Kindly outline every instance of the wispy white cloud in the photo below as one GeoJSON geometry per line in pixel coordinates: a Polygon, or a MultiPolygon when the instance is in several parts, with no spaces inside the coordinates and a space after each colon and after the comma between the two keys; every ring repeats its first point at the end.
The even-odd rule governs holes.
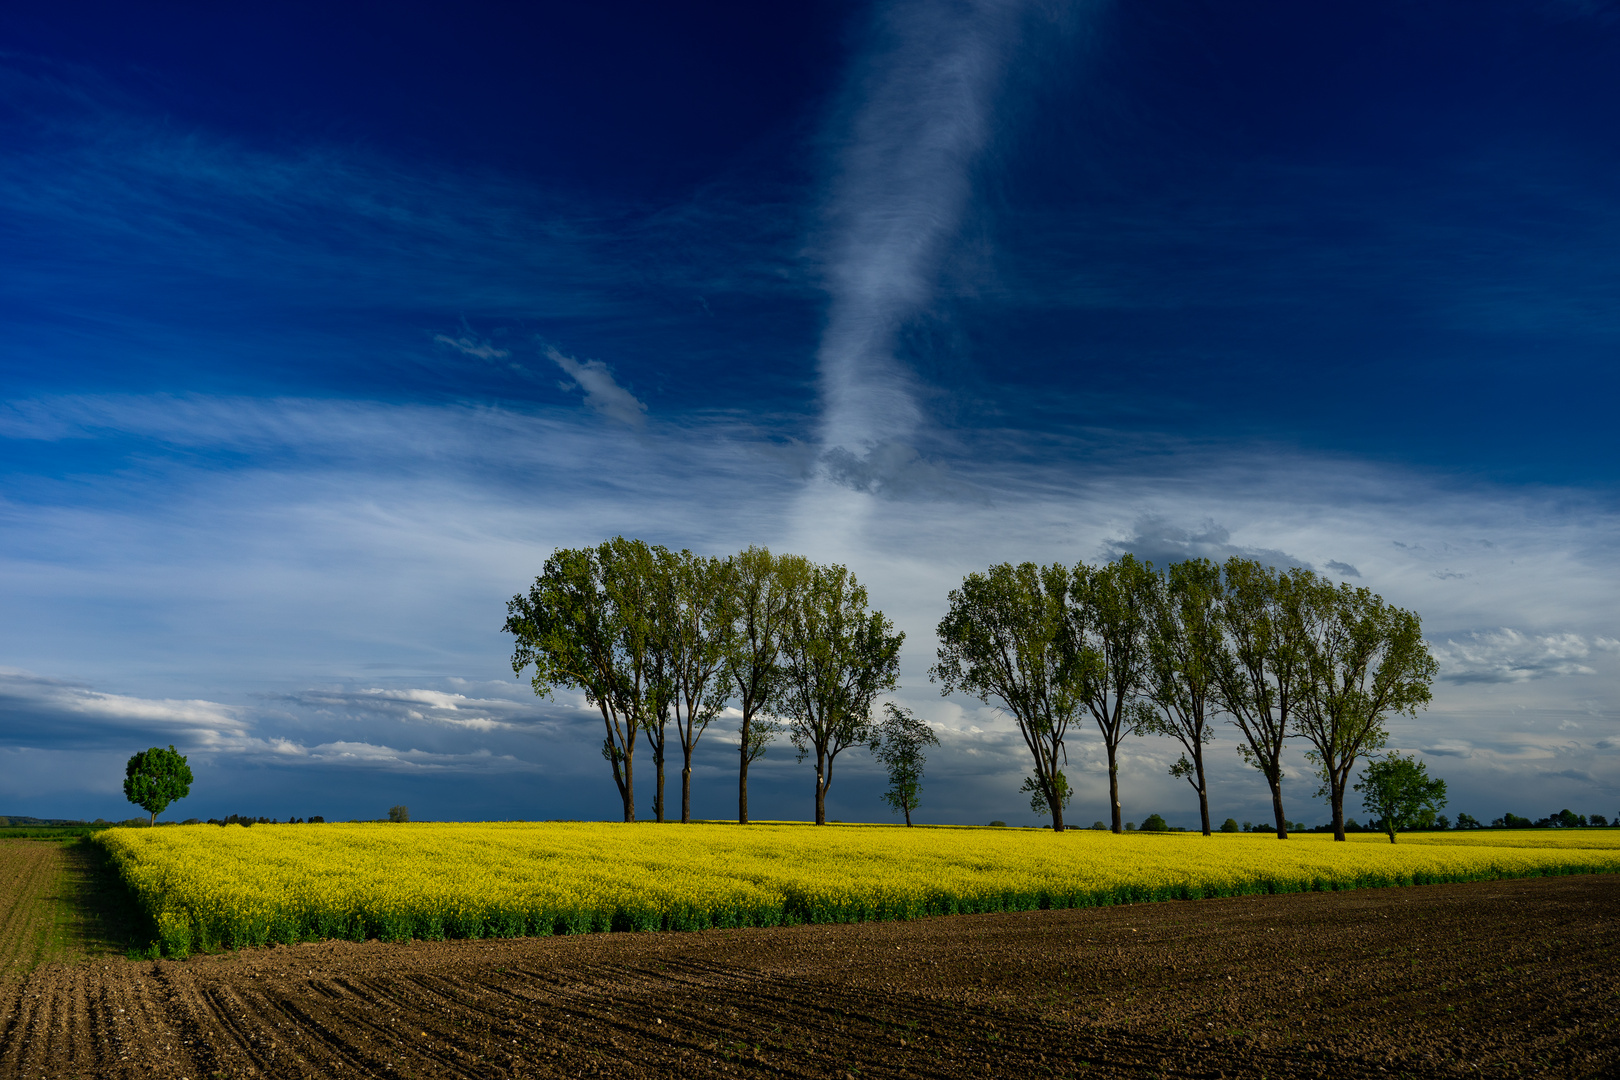
{"type": "Polygon", "coordinates": [[[606,364],[598,360],[581,361],[565,355],[554,347],[547,347],[544,354],[561,368],[574,382],[562,384],[565,390],[579,389],[584,393],[586,405],[603,416],[631,427],[639,428],[644,426],[647,406],[616,382],[611,371],[606,364]]]}
{"type": "Polygon", "coordinates": [[[508,699],[472,698],[459,693],[421,688],[388,689],[382,688],[365,688],[354,690],[334,690],[312,689],[279,696],[276,700],[326,714],[359,714],[396,721],[440,726],[478,732],[511,731],[533,729],[539,722],[532,704],[508,699]]]}
{"type": "Polygon", "coordinates": [[[434,337],[435,342],[445,345],[469,356],[486,360],[507,358],[511,355],[509,350],[499,348],[470,334],[454,338],[444,334],[439,334],[434,337]]]}
{"type": "Polygon", "coordinates": [[[313,765],[401,771],[466,772],[538,772],[538,766],[510,755],[481,750],[460,754],[430,752],[412,748],[403,750],[387,746],[361,742],[340,741],[321,744],[302,750],[302,757],[313,765]]]}
{"type": "MultiPolygon", "coordinates": [[[[877,46],[860,64],[849,85],[850,100],[836,174],[827,199],[826,287],[832,300],[817,357],[822,392],[821,441],[826,451],[838,451],[830,477],[868,491],[878,486],[871,475],[895,455],[873,455],[874,448],[910,442],[922,419],[913,377],[895,355],[898,334],[930,302],[941,256],[957,228],[971,193],[974,168],[991,135],[993,100],[1023,5],[1015,0],[904,0],[880,8],[876,21],[877,46]]],[[[906,454],[897,464],[911,467],[906,454]]]]}

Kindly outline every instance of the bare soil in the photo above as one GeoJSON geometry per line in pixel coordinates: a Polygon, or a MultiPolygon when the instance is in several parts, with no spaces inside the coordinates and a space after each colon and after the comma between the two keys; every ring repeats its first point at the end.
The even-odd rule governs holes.
{"type": "Polygon", "coordinates": [[[549,1077],[780,1076],[799,1077],[1427,1077],[1480,1076],[1613,1077],[1620,1074],[1620,875],[1558,878],[790,929],[403,944],[328,942],[163,962],[110,956],[38,966],[25,981],[0,984],[0,1077],[549,1077]]]}

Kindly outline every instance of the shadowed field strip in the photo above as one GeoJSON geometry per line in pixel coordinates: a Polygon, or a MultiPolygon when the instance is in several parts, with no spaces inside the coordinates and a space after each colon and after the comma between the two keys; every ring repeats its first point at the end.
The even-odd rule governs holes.
{"type": "Polygon", "coordinates": [[[25,977],[37,963],[60,951],[59,928],[61,894],[66,885],[66,865],[60,843],[26,840],[0,840],[0,978],[10,980],[25,977]]]}

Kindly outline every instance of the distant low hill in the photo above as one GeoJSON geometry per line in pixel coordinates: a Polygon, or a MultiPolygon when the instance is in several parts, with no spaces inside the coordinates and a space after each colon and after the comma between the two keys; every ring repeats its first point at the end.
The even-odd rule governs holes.
{"type": "Polygon", "coordinates": [[[25,826],[44,827],[83,826],[91,823],[78,819],[44,819],[23,815],[0,816],[0,828],[25,826]]]}

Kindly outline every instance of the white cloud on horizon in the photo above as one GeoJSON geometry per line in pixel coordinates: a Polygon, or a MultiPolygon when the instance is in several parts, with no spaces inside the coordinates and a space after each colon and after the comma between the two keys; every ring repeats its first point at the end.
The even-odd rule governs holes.
{"type": "MultiPolygon", "coordinates": [[[[1540,636],[1579,635],[1595,676],[1500,682],[1442,680],[1406,745],[1435,746],[1457,801],[1496,797],[1509,768],[1479,750],[1520,738],[1556,757],[1525,767],[1523,813],[1574,781],[1554,774],[1575,767],[1620,792],[1620,744],[1612,743],[1620,691],[1603,642],[1612,641],[1617,584],[1603,573],[1615,533],[1614,516],[1578,493],[1454,486],[1444,478],[1349,461],[1232,447],[1086,463],[1057,456],[957,460],[950,467],[986,497],[892,501],[837,488],[849,520],[826,532],[794,516],[805,482],[761,434],[722,419],[651,425],[633,444],[586,420],[469,407],[125,397],[19,403],[32,432],[95,440],[139,430],[189,449],[101,479],[34,480],[29,502],[0,501],[0,582],[13,617],[0,641],[13,665],[115,687],[125,697],[218,706],[198,723],[220,733],[219,716],[255,723],[241,757],[316,765],[316,753],[355,763],[401,753],[532,757],[522,746],[546,743],[546,768],[598,779],[599,720],[570,701],[536,702],[505,665],[511,646],[498,632],[504,601],[531,579],[550,550],[622,533],[718,553],[757,543],[850,565],[907,635],[900,701],[952,733],[929,768],[999,818],[1011,813],[1022,765],[1008,727],[970,702],[940,699],[925,677],[944,594],[967,572],[997,561],[1097,561],[1125,538],[1279,553],[1321,566],[1334,559],[1358,566],[1368,587],[1421,614],[1433,640],[1467,645],[1479,671],[1521,671],[1526,657],[1485,655],[1467,627],[1553,627],[1540,636]],[[1557,726],[1570,717],[1591,725],[1574,740],[1557,726]],[[1583,746],[1587,761],[1556,759],[1565,745],[1583,746]],[[342,742],[390,750],[319,751],[342,742]],[[215,449],[231,451],[225,468],[208,468],[215,449]],[[1444,566],[1466,578],[1435,578],[1444,566]]],[[[1154,741],[1141,742],[1126,767],[1131,790],[1163,812],[1187,801],[1154,741]]],[[[1220,775],[1226,806],[1262,790],[1237,763],[1220,775]]],[[[1073,745],[1082,797],[1094,795],[1094,754],[1083,735],[1073,745]]],[[[768,770],[794,768],[774,752],[768,770]]]]}
{"type": "Polygon", "coordinates": [[[1430,649],[1441,665],[1441,678],[1459,683],[1516,683],[1561,676],[1593,675],[1597,672],[1587,661],[1595,659],[1598,654],[1620,652],[1620,640],[1602,636],[1586,637],[1577,633],[1526,634],[1509,626],[1493,630],[1473,632],[1430,644],[1430,649]]]}

